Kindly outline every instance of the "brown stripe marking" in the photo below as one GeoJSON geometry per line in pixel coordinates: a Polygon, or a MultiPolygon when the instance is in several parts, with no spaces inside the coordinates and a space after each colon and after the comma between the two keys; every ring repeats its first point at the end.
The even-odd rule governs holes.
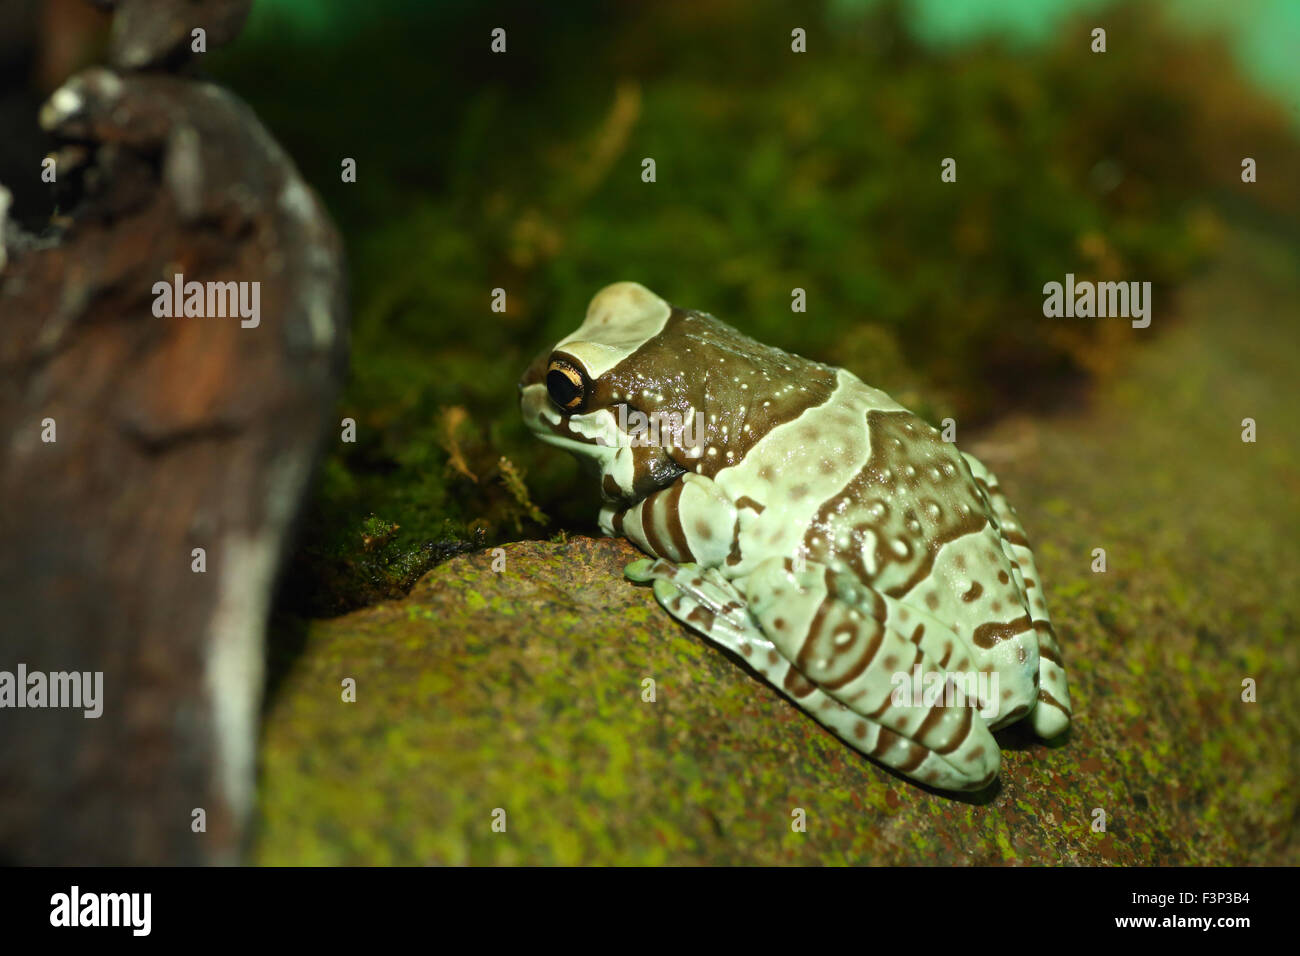
{"type": "Polygon", "coordinates": [[[714,613],[707,608],[697,605],[686,617],[687,622],[702,628],[706,630],[712,627],[715,619],[714,613]]]}
{"type": "Polygon", "coordinates": [[[783,682],[783,688],[796,698],[801,698],[811,693],[816,689],[814,684],[807,679],[796,667],[790,665],[783,682]]]}
{"type": "Polygon", "coordinates": [[[974,709],[966,705],[962,710],[962,721],[953,736],[947,744],[933,748],[935,753],[941,755],[946,755],[955,751],[964,743],[972,730],[974,709]]]}
{"type": "Polygon", "coordinates": [[[980,625],[975,629],[972,640],[975,645],[982,648],[988,649],[1005,640],[1031,629],[1032,624],[1027,614],[1009,623],[989,622],[980,625]]]}
{"type": "Polygon", "coordinates": [[[983,586],[978,582],[973,582],[969,590],[962,594],[961,599],[968,603],[976,600],[983,594],[983,586]]]}
{"type": "Polygon", "coordinates": [[[876,720],[880,717],[888,710],[892,703],[892,691],[885,695],[883,703],[875,710],[864,715],[869,719],[876,720]]]}
{"type": "Polygon", "coordinates": [[[642,532],[647,546],[651,552],[662,558],[671,558],[671,554],[658,530],[654,506],[654,502],[650,502],[648,507],[643,505],[640,515],[642,532]]]}
{"type": "Polygon", "coordinates": [[[739,544],[739,521],[737,516],[733,531],[730,551],[726,559],[727,566],[733,566],[741,562],[742,556],[739,544]]]}
{"type": "Polygon", "coordinates": [[[1045,689],[1040,688],[1038,696],[1038,700],[1049,704],[1056,707],[1060,710],[1067,716],[1071,716],[1071,711],[1045,689]]]}
{"type": "Polygon", "coordinates": [[[876,744],[869,756],[879,758],[892,747],[900,743],[905,745],[907,749],[907,757],[900,763],[893,765],[897,769],[903,772],[909,772],[917,768],[924,760],[928,753],[927,749],[911,740],[900,735],[882,726],[876,744]]]}
{"type": "Polygon", "coordinates": [[[1018,545],[1030,550],[1030,545],[1028,540],[1023,533],[1012,531],[1010,532],[1000,529],[1002,538],[1013,545],[1018,545]]]}
{"type": "Polygon", "coordinates": [[[1043,636],[1039,641],[1039,656],[1048,660],[1064,669],[1063,661],[1057,649],[1055,636],[1051,625],[1044,621],[1034,621],[1034,630],[1043,636]]]}
{"type": "MultiPolygon", "coordinates": [[[[858,655],[845,674],[838,678],[824,680],[821,685],[830,690],[839,689],[850,683],[864,672],[873,661],[883,641],[885,630],[877,621],[876,626],[863,647],[863,636],[860,625],[849,623],[838,626],[831,636],[830,661],[857,650],[858,655]],[[841,647],[835,644],[834,635],[849,630],[854,638],[841,647]]],[[[795,663],[802,670],[810,669],[814,652],[813,647],[823,626],[825,615],[834,602],[829,596],[820,603],[809,628],[808,634],[799,651],[795,663]]]]}
{"type": "Polygon", "coordinates": [[[947,712],[947,708],[942,702],[931,707],[915,732],[913,736],[918,740],[923,740],[930,731],[939,724],[947,712]]]}
{"type": "Polygon", "coordinates": [[[694,562],[695,558],[689,546],[681,520],[680,502],[685,483],[679,479],[660,497],[656,498],[655,507],[662,510],[671,540],[679,556],[678,560],[694,562]]]}

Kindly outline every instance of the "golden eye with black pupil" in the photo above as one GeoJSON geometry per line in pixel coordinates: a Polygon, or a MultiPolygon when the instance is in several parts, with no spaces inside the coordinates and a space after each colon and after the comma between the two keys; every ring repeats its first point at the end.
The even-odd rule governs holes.
{"type": "Polygon", "coordinates": [[[585,398],[585,379],[580,371],[566,364],[552,361],[546,376],[547,389],[552,401],[560,408],[567,411],[579,410],[585,398]]]}

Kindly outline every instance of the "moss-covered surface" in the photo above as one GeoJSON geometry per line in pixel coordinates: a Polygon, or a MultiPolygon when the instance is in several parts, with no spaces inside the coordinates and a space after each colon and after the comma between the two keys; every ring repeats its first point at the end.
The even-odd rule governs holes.
{"type": "MultiPolygon", "coordinates": [[[[842,744],[728,657],[666,617],[646,590],[623,581],[620,568],[638,554],[623,542],[582,538],[506,545],[503,570],[491,550],[454,558],[424,577],[407,598],[311,625],[298,658],[272,698],[264,729],[259,830],[252,859],[264,863],[1025,863],[1146,864],[1300,863],[1297,787],[1300,585],[1300,459],[1293,427],[1299,263],[1291,247],[1235,232],[1216,271],[1185,290],[1185,321],[1133,356],[1084,409],[1048,417],[1011,419],[966,445],[996,470],[1031,533],[1069,669],[1077,720],[1064,743],[1045,747],[1015,727],[1003,733],[1003,773],[991,793],[963,799],[925,790],[878,767],[842,744]],[[1258,421],[1258,443],[1241,442],[1241,420],[1258,421]],[[341,681],[356,679],[356,703],[341,701],[341,681]],[[1094,548],[1106,549],[1108,571],[1092,573],[1094,548]],[[1257,703],[1240,700],[1246,677],[1257,682],[1257,703]],[[794,809],[807,811],[807,832],[792,832],[794,809]],[[506,832],[492,830],[496,808],[506,810],[506,832]],[[656,701],[643,701],[644,679],[655,680],[656,701]],[[1105,833],[1092,830],[1098,807],[1106,814],[1105,833]]],[[[1155,324],[1169,316],[1157,299],[1155,324]]]]}

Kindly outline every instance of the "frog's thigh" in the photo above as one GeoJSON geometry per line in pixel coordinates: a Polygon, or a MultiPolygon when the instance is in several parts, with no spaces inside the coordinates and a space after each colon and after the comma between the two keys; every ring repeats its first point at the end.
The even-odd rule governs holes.
{"type": "MultiPolygon", "coordinates": [[[[971,707],[894,706],[890,696],[893,687],[886,667],[910,668],[919,661],[924,673],[943,673],[942,668],[915,643],[826,590],[824,572],[816,569],[809,579],[814,591],[820,581],[822,600],[828,608],[819,616],[811,600],[788,601],[794,582],[779,561],[765,563],[744,582],[751,592],[771,585],[774,571],[777,588],[757,603],[762,616],[752,615],[740,591],[716,570],[645,559],[628,566],[625,574],[634,581],[654,581],[654,595],[669,613],[710,640],[740,656],[769,683],[854,748],[918,780],[945,789],[980,789],[996,776],[1000,760],[997,746],[978,714],[971,707]],[[851,634],[861,626],[862,638],[849,640],[856,647],[870,641],[876,661],[863,670],[871,671],[850,686],[820,687],[790,661],[797,651],[788,639],[801,622],[810,638],[821,633],[851,634]],[[768,637],[780,635],[785,651],[768,637]]],[[[953,643],[952,657],[962,654],[959,642],[953,643]]],[[[922,633],[928,633],[939,635],[938,627],[922,633]]]]}
{"type": "MultiPolygon", "coordinates": [[[[981,789],[995,778],[1001,761],[997,744],[974,706],[963,702],[945,706],[950,674],[928,647],[924,630],[917,642],[890,626],[883,596],[846,575],[836,575],[813,562],[796,574],[788,560],[774,558],[760,564],[752,574],[737,582],[749,600],[749,613],[775,646],[762,662],[761,674],[796,703],[855,748],[913,778],[944,789],[981,789]],[[913,697],[914,673],[921,683],[913,697]],[[895,687],[907,694],[894,700],[895,687]]],[[[952,644],[952,655],[959,655],[959,643],[952,644]]]]}
{"type": "Polygon", "coordinates": [[[1032,551],[1014,509],[1002,491],[995,475],[973,456],[962,453],[982,491],[989,501],[998,528],[1003,550],[1011,564],[1013,579],[1025,601],[1037,639],[1039,654],[1039,694],[1029,719],[1036,733],[1045,738],[1057,736],[1069,727],[1071,708],[1067,679],[1059,646],[1049,616],[1040,577],[1032,551]]]}
{"type": "MultiPolygon", "coordinates": [[[[964,679],[964,688],[978,675],[978,663],[971,647],[949,626],[929,612],[871,589],[864,589],[872,599],[883,602],[887,625],[919,647],[930,657],[936,659],[941,669],[964,679]]],[[[993,711],[984,714],[986,720],[996,716],[998,704],[995,700],[993,711]]],[[[978,687],[971,687],[970,699],[976,699],[978,687]]],[[[978,705],[983,711],[984,703],[981,699],[978,705]]]]}

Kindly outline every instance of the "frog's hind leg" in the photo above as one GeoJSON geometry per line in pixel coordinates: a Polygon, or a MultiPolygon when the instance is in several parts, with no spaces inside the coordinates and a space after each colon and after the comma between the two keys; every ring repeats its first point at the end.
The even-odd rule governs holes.
{"type": "Polygon", "coordinates": [[[715,570],[648,560],[629,565],[626,574],[635,581],[653,580],[656,598],[671,614],[707,638],[739,655],[776,689],[856,749],[913,778],[947,790],[971,790],[986,787],[996,775],[1001,760],[996,743],[973,706],[943,706],[943,687],[939,688],[939,704],[925,707],[923,700],[893,703],[894,676],[918,666],[927,674],[947,675],[942,666],[925,652],[920,635],[904,637],[873,615],[882,605],[843,580],[843,587],[827,585],[834,576],[815,564],[797,575],[776,560],[765,563],[743,582],[731,583],[715,570]],[[831,639],[832,671],[854,656],[862,666],[848,682],[831,679],[820,654],[796,664],[802,647],[820,644],[831,639]]]}
{"type": "Polygon", "coordinates": [[[1023,528],[1011,504],[1002,491],[995,475],[974,456],[962,453],[981,492],[988,501],[990,512],[995,518],[1003,549],[1011,564],[1013,578],[1029,609],[1031,622],[1035,631],[1039,654],[1039,694],[1028,719],[1036,733],[1047,740],[1068,730],[1071,717],[1071,706],[1067,680],[1059,645],[1051,623],[1039,574],[1023,528]]]}

